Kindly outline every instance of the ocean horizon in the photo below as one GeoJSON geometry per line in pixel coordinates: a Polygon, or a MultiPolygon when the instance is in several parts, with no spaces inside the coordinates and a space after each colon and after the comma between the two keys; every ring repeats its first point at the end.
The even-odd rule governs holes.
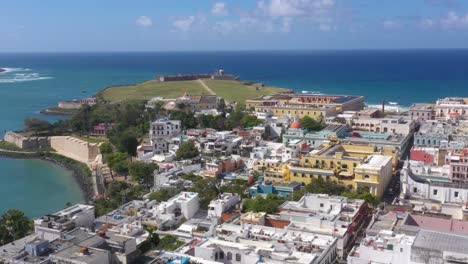
{"type": "MultiPolygon", "coordinates": [[[[162,74],[213,72],[222,67],[227,73],[237,75],[243,80],[251,80],[275,86],[292,89],[297,92],[312,91],[329,94],[364,95],[367,103],[378,105],[383,100],[407,107],[416,102],[433,102],[439,98],[450,96],[468,97],[468,49],[402,49],[400,50],[308,50],[304,51],[292,50],[256,51],[217,51],[115,52],[54,52],[0,53],[0,68],[8,70],[0,74],[0,131],[22,129],[24,117],[39,117],[53,121],[59,118],[41,115],[38,111],[54,106],[60,101],[91,96],[107,86],[141,82],[162,74]]],[[[0,199],[7,201],[9,197],[19,196],[25,197],[0,205],[0,211],[9,208],[20,208],[32,216],[48,213],[61,209],[61,205],[51,200],[76,201],[78,187],[70,191],[73,196],[61,191],[59,196],[42,197],[46,194],[56,192],[56,186],[39,185],[32,179],[37,179],[37,164],[27,162],[15,165],[0,158],[2,169],[0,173],[0,199]],[[22,188],[8,188],[17,179],[21,179],[22,188]],[[37,205],[47,202],[54,205],[46,208],[37,205]],[[31,188],[42,188],[37,192],[30,192],[31,188]],[[45,208],[38,211],[34,208],[45,208]],[[22,169],[16,170],[19,165],[22,169]]],[[[60,172],[54,167],[54,172],[48,172],[45,168],[42,173],[58,181],[60,177],[71,177],[67,172],[60,172]]]]}

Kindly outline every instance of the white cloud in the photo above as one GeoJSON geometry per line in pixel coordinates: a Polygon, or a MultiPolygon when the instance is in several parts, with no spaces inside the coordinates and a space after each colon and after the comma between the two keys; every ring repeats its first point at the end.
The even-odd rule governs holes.
{"type": "Polygon", "coordinates": [[[173,21],[173,25],[177,30],[181,31],[186,32],[190,31],[195,22],[195,16],[190,16],[178,19],[177,19],[173,21]]]}
{"type": "Polygon", "coordinates": [[[320,24],[319,26],[319,30],[324,32],[328,32],[332,30],[334,28],[331,25],[327,24],[320,24]]]}
{"type": "Polygon", "coordinates": [[[219,2],[215,3],[211,11],[212,14],[218,16],[224,16],[228,14],[228,10],[226,4],[222,2],[219,2]]]}
{"type": "Polygon", "coordinates": [[[428,18],[423,18],[419,21],[419,25],[423,28],[426,29],[430,29],[434,27],[436,25],[436,21],[432,20],[434,19],[428,18]]]}
{"type": "Polygon", "coordinates": [[[149,17],[145,16],[141,16],[137,18],[135,23],[137,23],[135,24],[141,27],[149,27],[153,25],[152,19],[149,17]]]}
{"type": "Polygon", "coordinates": [[[468,12],[464,15],[459,16],[456,12],[450,11],[445,17],[441,18],[440,24],[443,29],[448,29],[446,30],[455,29],[463,29],[468,28],[468,12]]]}
{"type": "Polygon", "coordinates": [[[275,17],[283,17],[306,16],[312,16],[321,14],[334,7],[335,3],[334,0],[259,0],[258,5],[259,9],[263,10],[267,15],[275,17]]]}
{"type": "Polygon", "coordinates": [[[401,25],[400,21],[394,20],[387,20],[383,21],[383,27],[386,29],[391,29],[389,30],[396,29],[397,29],[401,27],[401,25]]]}
{"type": "Polygon", "coordinates": [[[284,17],[282,21],[282,23],[280,31],[283,32],[290,32],[291,30],[292,18],[288,17],[284,17]]]}

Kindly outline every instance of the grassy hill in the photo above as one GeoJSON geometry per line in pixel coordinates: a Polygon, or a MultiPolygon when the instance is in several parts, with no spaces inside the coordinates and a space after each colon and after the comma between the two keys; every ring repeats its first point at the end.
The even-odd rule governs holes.
{"type": "Polygon", "coordinates": [[[153,80],[144,82],[133,85],[109,87],[99,92],[97,95],[107,101],[116,102],[128,99],[150,99],[153,97],[176,98],[182,96],[186,92],[193,94],[197,94],[208,93],[198,81],[189,81],[167,82],[160,82],[153,80]]]}
{"type": "MultiPolygon", "coordinates": [[[[186,91],[190,94],[209,94],[209,93],[198,80],[193,81],[160,82],[152,80],[133,85],[109,87],[98,93],[98,96],[108,101],[115,102],[127,99],[150,99],[153,97],[176,98],[182,96],[186,91]]],[[[258,89],[254,86],[249,85],[245,85],[238,81],[226,81],[206,79],[202,81],[213,91],[219,96],[230,102],[234,101],[241,102],[245,102],[246,99],[252,99],[261,96],[286,91],[286,89],[271,87],[263,87],[258,89]]]]}
{"type": "Polygon", "coordinates": [[[286,89],[274,87],[267,86],[258,88],[252,85],[245,85],[238,81],[214,80],[208,79],[204,80],[205,84],[209,87],[219,96],[225,99],[226,101],[231,102],[235,101],[244,103],[248,99],[253,99],[258,97],[262,95],[268,95],[286,91],[286,89]]]}

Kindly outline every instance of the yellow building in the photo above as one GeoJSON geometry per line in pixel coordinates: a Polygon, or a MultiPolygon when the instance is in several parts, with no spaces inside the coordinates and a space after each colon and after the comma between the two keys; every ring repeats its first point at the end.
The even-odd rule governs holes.
{"type": "Polygon", "coordinates": [[[304,105],[284,105],[280,106],[267,107],[259,106],[255,107],[256,112],[266,112],[270,111],[273,115],[278,117],[289,116],[297,116],[302,119],[304,116],[308,116],[317,120],[322,120],[330,116],[334,116],[340,113],[339,112],[336,106],[320,107],[316,107],[304,105]]]}
{"type": "Polygon", "coordinates": [[[283,177],[285,179],[289,178],[289,181],[294,181],[306,184],[310,183],[313,178],[322,177],[327,177],[331,180],[335,180],[347,186],[349,185],[355,188],[362,186],[368,187],[371,193],[378,196],[382,195],[392,175],[392,157],[388,156],[384,156],[374,152],[375,147],[369,146],[357,146],[351,145],[331,144],[319,150],[315,150],[302,158],[299,166],[289,166],[289,176],[283,177]]]}
{"type": "Polygon", "coordinates": [[[279,166],[267,168],[264,173],[264,179],[276,183],[280,183],[287,182],[291,181],[290,176],[290,172],[289,168],[287,164],[283,164],[279,166]]]}
{"type": "Polygon", "coordinates": [[[384,192],[391,180],[392,174],[392,166],[391,157],[380,155],[373,155],[368,157],[364,163],[357,166],[354,172],[355,176],[354,180],[358,187],[365,187],[369,189],[370,193],[379,197],[383,195],[384,192]]]}

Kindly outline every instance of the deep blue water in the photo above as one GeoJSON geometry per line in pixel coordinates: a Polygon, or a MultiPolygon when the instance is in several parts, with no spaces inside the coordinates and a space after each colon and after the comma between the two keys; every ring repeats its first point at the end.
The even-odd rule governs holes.
{"type": "MultiPolygon", "coordinates": [[[[280,52],[208,52],[128,53],[92,53],[10,54],[0,54],[0,68],[17,68],[10,72],[0,74],[0,131],[22,128],[24,116],[37,116],[39,110],[56,105],[58,101],[90,95],[107,86],[117,84],[127,84],[146,80],[160,74],[200,72],[211,72],[221,67],[228,73],[237,75],[246,80],[254,80],[277,86],[291,88],[299,91],[306,90],[327,93],[364,95],[369,103],[374,104],[378,103],[383,99],[396,102],[407,106],[414,102],[430,102],[444,96],[468,96],[468,50],[410,50],[406,51],[302,51],[280,52]],[[83,89],[88,90],[87,94],[81,93],[83,89]]],[[[0,187],[16,178],[6,174],[9,164],[5,162],[0,164],[0,187]]],[[[0,191],[0,200],[5,201],[9,195],[29,195],[25,189],[25,193],[0,191]]],[[[35,177],[35,172],[32,165],[30,172],[26,169],[16,173],[26,173],[28,177],[35,177]]],[[[32,200],[31,204],[32,208],[37,201],[32,200]]],[[[55,190],[43,189],[47,193],[55,190]]]]}

